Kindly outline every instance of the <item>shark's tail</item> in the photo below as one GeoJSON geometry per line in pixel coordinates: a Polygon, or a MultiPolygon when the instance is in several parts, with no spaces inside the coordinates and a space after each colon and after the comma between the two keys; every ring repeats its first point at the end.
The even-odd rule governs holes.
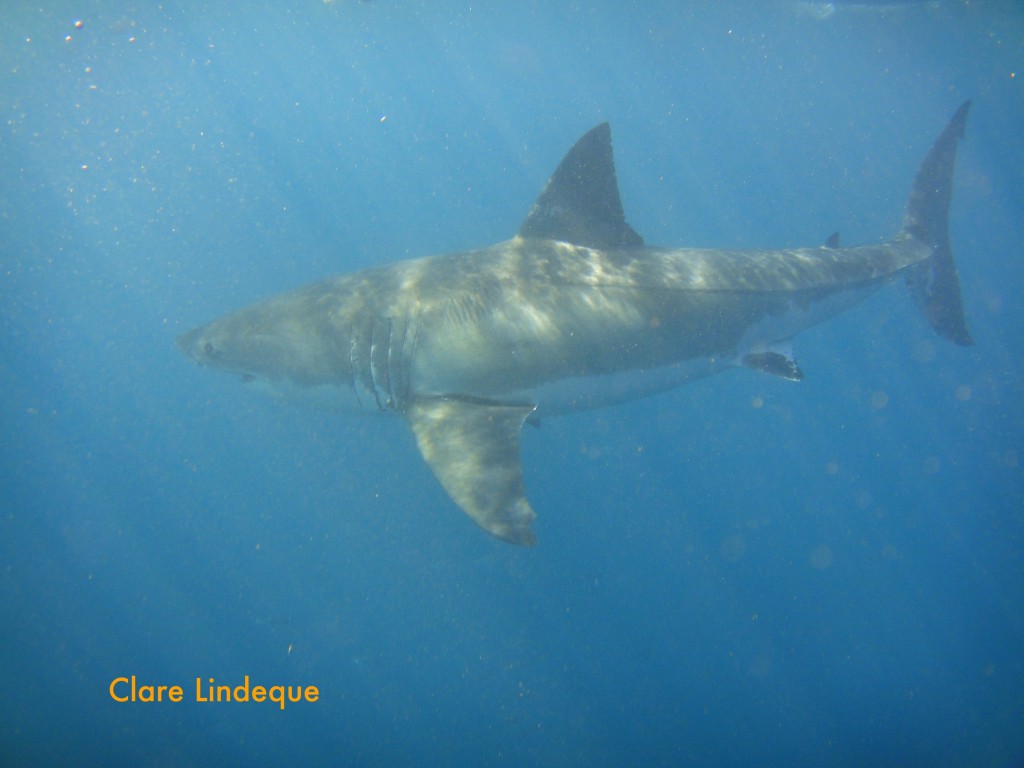
{"type": "Polygon", "coordinates": [[[932,248],[932,256],[908,270],[908,283],[919,307],[935,331],[955,344],[968,345],[973,343],[964,318],[959,281],[948,234],[948,215],[951,198],[953,174],[958,141],[963,137],[970,100],[961,105],[933,146],[920,167],[908,200],[900,236],[914,238],[932,248]]]}

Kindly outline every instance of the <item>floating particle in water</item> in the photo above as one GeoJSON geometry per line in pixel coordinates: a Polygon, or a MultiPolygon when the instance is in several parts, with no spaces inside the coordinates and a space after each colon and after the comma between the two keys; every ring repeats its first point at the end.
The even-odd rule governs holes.
{"type": "Polygon", "coordinates": [[[812,550],[809,556],[809,561],[814,568],[818,570],[823,570],[829,568],[833,562],[834,558],[832,550],[826,545],[819,545],[812,550]]]}
{"type": "Polygon", "coordinates": [[[738,562],[745,554],[746,550],[746,542],[742,535],[737,534],[728,537],[721,542],[720,549],[720,553],[723,559],[730,563],[738,562]]]}
{"type": "Polygon", "coordinates": [[[929,340],[922,340],[914,345],[913,354],[914,359],[920,363],[926,363],[932,361],[936,355],[935,345],[929,340]]]}

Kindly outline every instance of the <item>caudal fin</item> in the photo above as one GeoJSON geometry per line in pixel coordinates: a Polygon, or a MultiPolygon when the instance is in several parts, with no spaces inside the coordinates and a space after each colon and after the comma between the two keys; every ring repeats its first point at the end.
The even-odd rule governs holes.
{"type": "Polygon", "coordinates": [[[968,345],[973,343],[964,318],[959,281],[948,234],[948,219],[957,143],[963,136],[970,100],[961,105],[933,146],[920,167],[908,200],[901,234],[921,241],[932,249],[932,257],[910,269],[908,282],[917,304],[935,331],[955,344],[968,345]]]}

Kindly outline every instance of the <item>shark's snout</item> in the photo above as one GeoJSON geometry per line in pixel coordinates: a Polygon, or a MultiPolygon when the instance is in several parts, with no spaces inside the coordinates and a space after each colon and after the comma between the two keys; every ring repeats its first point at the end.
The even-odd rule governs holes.
{"type": "Polygon", "coordinates": [[[194,351],[199,335],[198,329],[193,329],[178,336],[175,341],[176,345],[183,354],[192,358],[196,358],[194,351]]]}
{"type": "Polygon", "coordinates": [[[201,328],[195,328],[177,337],[176,342],[177,347],[187,356],[200,365],[206,365],[217,358],[217,351],[212,343],[205,338],[201,328]]]}
{"type": "Polygon", "coordinates": [[[175,341],[176,345],[182,353],[191,356],[191,349],[197,335],[197,331],[194,329],[178,336],[175,341]]]}
{"type": "Polygon", "coordinates": [[[215,342],[208,325],[189,330],[177,337],[175,341],[176,346],[188,357],[199,366],[238,373],[244,382],[248,383],[255,380],[257,376],[247,371],[243,366],[235,365],[226,353],[226,348],[215,342]]]}

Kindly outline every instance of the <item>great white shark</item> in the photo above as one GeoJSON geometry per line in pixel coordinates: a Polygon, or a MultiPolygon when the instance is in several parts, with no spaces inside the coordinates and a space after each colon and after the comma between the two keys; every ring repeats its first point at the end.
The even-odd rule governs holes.
{"type": "Polygon", "coordinates": [[[787,349],[792,336],[849,308],[901,276],[935,332],[957,344],[970,345],[947,227],[956,148],[964,133],[969,101],[958,109],[925,158],[912,186],[900,231],[880,244],[841,248],[835,235],[822,246],[773,250],[697,249],[648,246],[626,221],[615,176],[609,124],[601,124],[584,135],[565,156],[513,238],[482,249],[408,260],[329,279],[257,303],[182,334],[176,343],[200,366],[226,371],[281,392],[356,411],[399,414],[408,421],[422,456],[454,502],[480,526],[505,542],[532,546],[535,514],[525,495],[520,456],[520,436],[524,423],[546,416],[598,408],[664,391],[738,365],[796,381],[804,376],[787,349]]]}

